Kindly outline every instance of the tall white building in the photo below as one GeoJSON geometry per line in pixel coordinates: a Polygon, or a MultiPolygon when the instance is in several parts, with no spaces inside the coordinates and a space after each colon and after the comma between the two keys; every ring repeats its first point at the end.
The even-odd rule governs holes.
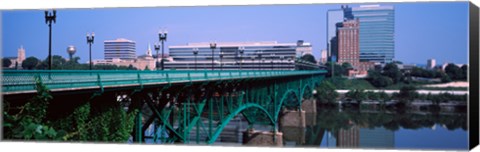
{"type": "Polygon", "coordinates": [[[21,68],[22,64],[22,62],[26,59],[25,54],[25,48],[24,50],[23,46],[19,46],[21,47],[17,49],[17,57],[5,57],[5,58],[10,60],[11,64],[9,67],[10,68],[15,68],[16,64],[18,67],[16,68],[21,68]]]}
{"type": "Polygon", "coordinates": [[[436,60],[434,59],[428,59],[427,62],[427,69],[433,69],[436,65],[436,60]]]}
{"type": "Polygon", "coordinates": [[[324,50],[321,50],[320,63],[325,64],[327,62],[328,54],[327,50],[326,49],[322,49],[324,50]]]}
{"type": "Polygon", "coordinates": [[[25,55],[25,50],[22,45],[17,51],[18,51],[17,54],[18,55],[17,58],[17,63],[18,61],[20,65],[26,58],[25,55]]]}

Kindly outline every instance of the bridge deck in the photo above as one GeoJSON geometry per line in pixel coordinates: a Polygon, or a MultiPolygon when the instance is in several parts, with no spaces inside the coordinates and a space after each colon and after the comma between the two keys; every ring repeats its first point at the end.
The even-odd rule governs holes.
{"type": "Polygon", "coordinates": [[[323,70],[307,71],[251,71],[243,70],[203,71],[148,71],[142,71],[124,70],[120,71],[116,70],[95,70],[91,71],[87,70],[54,70],[50,71],[46,70],[2,70],[2,91],[3,95],[14,94],[31,93],[36,92],[35,87],[35,77],[39,77],[43,83],[52,91],[78,90],[87,89],[97,89],[132,86],[155,85],[174,83],[183,83],[196,82],[239,79],[262,78],[267,78],[295,76],[323,74],[327,72],[323,70]]]}

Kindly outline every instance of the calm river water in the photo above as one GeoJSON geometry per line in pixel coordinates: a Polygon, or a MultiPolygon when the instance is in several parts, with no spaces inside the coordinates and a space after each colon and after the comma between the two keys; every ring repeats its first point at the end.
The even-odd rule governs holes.
{"type": "MultiPolygon", "coordinates": [[[[283,142],[285,147],[308,147],[331,148],[402,149],[454,150],[468,150],[468,144],[467,117],[466,113],[437,113],[417,111],[403,112],[398,112],[375,110],[350,110],[334,108],[319,108],[318,113],[306,113],[306,127],[283,127],[279,126],[280,130],[283,134],[283,142]]],[[[242,132],[246,130],[247,123],[242,117],[238,117],[230,122],[217,140],[213,145],[224,145],[241,146],[242,138],[242,132]]],[[[255,130],[271,130],[270,126],[254,126],[255,130]]],[[[195,132],[193,129],[190,135],[191,139],[195,139],[195,132]]],[[[189,144],[196,144],[194,141],[189,144]]]]}

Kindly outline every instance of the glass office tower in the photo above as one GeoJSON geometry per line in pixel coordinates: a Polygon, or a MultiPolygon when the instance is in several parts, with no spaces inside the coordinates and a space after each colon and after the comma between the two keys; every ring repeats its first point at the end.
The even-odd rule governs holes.
{"type": "Polygon", "coordinates": [[[347,5],[342,5],[340,9],[336,9],[328,10],[327,13],[327,51],[328,57],[333,56],[331,55],[336,55],[337,47],[337,41],[338,41],[336,36],[337,32],[337,23],[341,23],[345,20],[350,20],[354,18],[353,14],[352,13],[352,8],[347,5]]]}
{"type": "Polygon", "coordinates": [[[362,5],[359,7],[353,7],[352,12],[354,17],[359,19],[360,23],[359,37],[360,57],[360,62],[368,62],[366,61],[374,62],[387,63],[392,62],[395,55],[394,44],[394,21],[395,15],[393,6],[367,5],[362,5]]]}

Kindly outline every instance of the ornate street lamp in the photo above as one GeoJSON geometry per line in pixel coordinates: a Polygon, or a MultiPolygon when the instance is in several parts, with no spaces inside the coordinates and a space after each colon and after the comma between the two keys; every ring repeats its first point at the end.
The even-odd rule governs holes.
{"type": "Polygon", "coordinates": [[[212,42],[210,43],[210,47],[212,50],[212,70],[214,70],[214,50],[216,49],[216,45],[218,45],[214,42],[212,42]]]}
{"type": "Polygon", "coordinates": [[[288,60],[287,65],[290,65],[291,59],[291,58],[286,59],[288,60]]]}
{"type": "MultiPolygon", "coordinates": [[[[283,55],[281,56],[280,57],[280,62],[281,60],[280,65],[282,67],[283,67],[283,63],[284,57],[283,55]]],[[[282,68],[281,67],[281,69],[282,69],[282,68]]]]}
{"type": "MultiPolygon", "coordinates": [[[[261,50],[258,54],[259,61],[260,60],[262,60],[262,64],[263,62],[262,54],[261,50]]],[[[261,66],[262,66],[260,62],[259,64],[259,70],[261,70],[261,66]]]]}
{"type": "Polygon", "coordinates": [[[273,61],[274,63],[274,58],[275,54],[271,54],[271,67],[272,71],[274,68],[273,61]]]}
{"type": "MultiPolygon", "coordinates": [[[[165,30],[161,30],[160,32],[159,30],[159,39],[161,42],[162,50],[161,59],[160,63],[161,61],[161,70],[164,70],[164,41],[168,40],[167,39],[167,33],[169,33],[165,30]]],[[[158,55],[157,58],[158,60],[158,55]]]]}
{"type": "Polygon", "coordinates": [[[156,60],[155,65],[157,70],[159,70],[160,66],[158,65],[160,65],[158,61],[158,60],[160,56],[159,57],[160,44],[156,43],[154,44],[154,48],[156,51],[156,60]]]}
{"type": "MultiPolygon", "coordinates": [[[[265,65],[264,62],[265,64],[265,59],[263,57],[262,60],[260,70],[262,70],[264,65],[265,65]]],[[[266,69],[266,68],[265,67],[265,69],[266,69]]]]}
{"type": "Polygon", "coordinates": [[[240,70],[242,70],[243,56],[244,51],[244,47],[240,47],[239,49],[240,57],[240,70]]]}
{"type": "Polygon", "coordinates": [[[91,33],[87,33],[86,39],[87,37],[87,44],[89,44],[89,69],[92,70],[92,64],[91,51],[91,47],[94,42],[94,38],[95,34],[93,32],[90,34],[91,33]]]}
{"type": "Polygon", "coordinates": [[[195,57],[194,56],[195,60],[195,70],[197,70],[197,58],[198,52],[198,48],[193,48],[193,53],[195,57]]]}
{"type": "Polygon", "coordinates": [[[52,33],[52,22],[55,23],[56,23],[56,10],[53,10],[53,16],[49,11],[45,11],[45,21],[47,25],[48,23],[49,29],[49,52],[48,56],[49,62],[49,70],[51,70],[52,66],[52,60],[51,49],[52,33]]]}
{"type": "Polygon", "coordinates": [[[219,54],[220,60],[220,70],[223,70],[223,61],[222,60],[224,56],[224,52],[222,51],[220,51],[220,56],[219,54]]]}
{"type": "Polygon", "coordinates": [[[254,64],[255,56],[251,56],[252,64],[252,70],[254,70],[254,64]]]}

